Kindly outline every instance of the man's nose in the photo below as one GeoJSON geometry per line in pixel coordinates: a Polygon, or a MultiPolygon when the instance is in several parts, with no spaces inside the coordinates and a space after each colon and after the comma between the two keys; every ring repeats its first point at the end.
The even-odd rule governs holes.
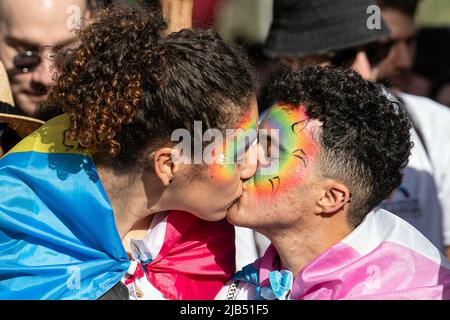
{"type": "Polygon", "coordinates": [[[394,49],[396,58],[395,63],[398,69],[405,70],[411,70],[413,63],[413,55],[410,46],[404,41],[400,41],[395,47],[394,49]]]}
{"type": "Polygon", "coordinates": [[[351,68],[352,69],[360,74],[364,79],[372,81],[375,81],[376,76],[375,75],[374,70],[371,65],[368,59],[367,54],[363,51],[359,51],[356,56],[355,60],[351,68]]]}
{"type": "Polygon", "coordinates": [[[40,84],[47,87],[52,86],[54,83],[54,77],[53,79],[54,72],[51,67],[51,62],[48,58],[44,57],[43,57],[40,64],[33,69],[32,74],[32,78],[33,82],[40,84]]]}

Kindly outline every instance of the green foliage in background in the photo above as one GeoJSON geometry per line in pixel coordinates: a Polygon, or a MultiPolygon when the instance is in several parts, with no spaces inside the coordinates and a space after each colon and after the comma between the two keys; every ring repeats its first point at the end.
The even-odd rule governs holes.
{"type": "Polygon", "coordinates": [[[417,21],[419,25],[424,26],[435,26],[450,25],[450,0],[422,0],[422,2],[420,5],[417,17],[417,21]]]}

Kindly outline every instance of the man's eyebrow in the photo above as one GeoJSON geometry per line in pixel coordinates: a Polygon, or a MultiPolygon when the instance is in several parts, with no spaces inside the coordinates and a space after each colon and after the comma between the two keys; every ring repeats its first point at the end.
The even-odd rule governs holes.
{"type": "Polygon", "coordinates": [[[26,48],[35,48],[35,49],[39,48],[39,45],[38,44],[24,39],[20,39],[13,36],[5,36],[5,41],[8,45],[17,47],[20,46],[26,48]]]}
{"type": "Polygon", "coordinates": [[[307,118],[296,122],[291,125],[291,129],[293,133],[297,134],[297,130],[299,132],[305,129],[306,127],[309,123],[311,119],[312,118],[307,118]]]}
{"type": "Polygon", "coordinates": [[[76,42],[77,38],[78,37],[74,37],[72,38],[71,38],[56,44],[56,45],[53,46],[54,50],[56,50],[64,48],[64,47],[73,43],[76,42]]]}
{"type": "MultiPolygon", "coordinates": [[[[37,49],[47,47],[49,47],[48,45],[40,45],[32,41],[17,38],[13,36],[6,36],[5,38],[5,42],[12,46],[20,46],[26,48],[30,48],[37,49]]],[[[55,45],[51,46],[49,46],[55,49],[60,49],[76,41],[77,38],[75,36],[71,38],[60,42],[55,45]]]]}

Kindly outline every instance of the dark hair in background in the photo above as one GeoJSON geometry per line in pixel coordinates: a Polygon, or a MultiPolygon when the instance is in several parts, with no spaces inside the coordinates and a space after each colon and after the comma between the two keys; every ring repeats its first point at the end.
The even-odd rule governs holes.
{"type": "MultiPolygon", "coordinates": [[[[9,151],[22,139],[12,128],[8,127],[8,124],[4,123],[0,123],[0,145],[5,153],[9,151]]],[[[12,114],[21,115],[19,109],[12,106],[6,103],[0,101],[0,113],[12,114]]]]}
{"type": "Polygon", "coordinates": [[[87,0],[89,9],[93,10],[93,11],[97,10],[101,10],[111,6],[118,5],[118,4],[123,5],[136,5],[145,4],[149,6],[159,6],[159,1],[157,0],[87,0]]]}
{"type": "Polygon", "coordinates": [[[399,11],[409,16],[415,16],[417,10],[418,4],[419,4],[421,0],[378,0],[378,2],[379,6],[383,9],[394,9],[399,11]]]}
{"type": "Polygon", "coordinates": [[[305,105],[309,117],[322,121],[323,125],[317,137],[321,146],[318,172],[325,177],[340,181],[346,185],[352,194],[348,217],[348,223],[355,228],[371,210],[385,199],[401,182],[403,176],[402,170],[407,164],[412,145],[410,141],[410,122],[404,107],[397,101],[388,99],[382,88],[378,85],[365,80],[354,71],[327,67],[311,66],[299,71],[284,68],[273,79],[270,85],[270,94],[275,101],[296,105],[305,105]]]}
{"type": "Polygon", "coordinates": [[[58,106],[71,115],[71,124],[66,136],[71,140],[78,141],[80,146],[87,148],[95,146],[101,149],[103,158],[116,158],[113,162],[116,169],[127,169],[139,164],[144,154],[160,146],[168,144],[173,130],[185,128],[193,132],[194,121],[202,121],[204,130],[211,128],[223,129],[232,127],[249,108],[256,91],[252,75],[249,71],[245,57],[225,44],[219,36],[211,31],[183,30],[166,36],[160,35],[167,27],[158,11],[142,7],[115,6],[101,12],[79,35],[79,47],[60,56],[59,67],[61,74],[49,99],[49,104],[58,106]]]}

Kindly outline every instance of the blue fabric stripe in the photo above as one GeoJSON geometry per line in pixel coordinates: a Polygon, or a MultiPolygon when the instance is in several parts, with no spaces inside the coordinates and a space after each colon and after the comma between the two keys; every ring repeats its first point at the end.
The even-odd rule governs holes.
{"type": "Polygon", "coordinates": [[[0,299],[97,299],[117,283],[128,269],[129,261],[116,228],[112,208],[98,176],[92,158],[78,154],[68,154],[29,152],[11,153],[0,160],[0,299]]]}

